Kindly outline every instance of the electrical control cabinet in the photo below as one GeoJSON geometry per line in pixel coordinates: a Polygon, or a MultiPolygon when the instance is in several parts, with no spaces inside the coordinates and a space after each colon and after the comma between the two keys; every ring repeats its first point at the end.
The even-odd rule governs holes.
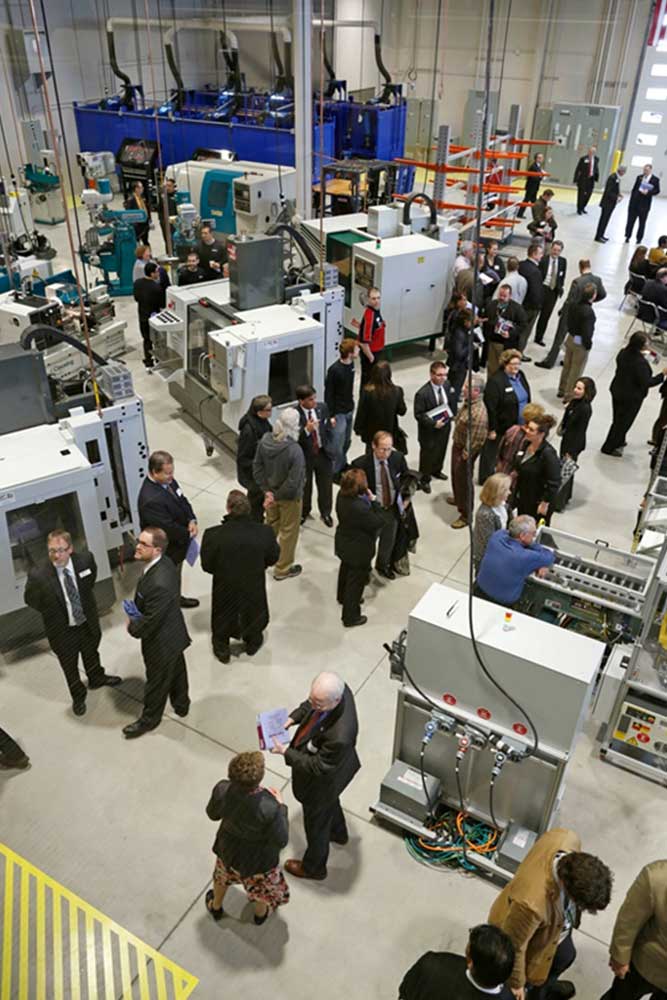
{"type": "Polygon", "coordinates": [[[596,146],[599,159],[599,178],[598,187],[603,187],[610,171],[622,109],[616,106],[569,103],[556,103],[553,107],[537,109],[534,133],[534,138],[554,141],[555,146],[535,147],[531,152],[545,152],[545,168],[550,175],[549,180],[555,183],[572,184],[577,161],[587,153],[590,146],[596,146]]]}

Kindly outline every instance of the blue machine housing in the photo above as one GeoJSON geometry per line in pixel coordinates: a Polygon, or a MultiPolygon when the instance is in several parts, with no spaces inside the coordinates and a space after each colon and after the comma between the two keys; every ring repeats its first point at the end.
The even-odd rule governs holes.
{"type": "MultiPolygon", "coordinates": [[[[333,116],[336,124],[336,159],[359,158],[389,160],[404,156],[407,115],[407,101],[402,95],[402,86],[391,85],[391,94],[395,102],[385,101],[384,96],[365,103],[355,102],[353,95],[346,99],[325,101],[327,112],[333,116]]],[[[336,81],[340,90],[344,88],[344,81],[336,81]]]]}
{"type": "MultiPolygon", "coordinates": [[[[160,142],[163,166],[189,160],[196,148],[231,149],[239,159],[295,167],[295,137],[291,128],[217,121],[201,117],[201,112],[183,112],[158,118],[158,127],[152,108],[135,111],[101,109],[98,101],[82,104],[74,102],[74,112],[80,149],[92,152],[119,149],[123,139],[130,137],[160,142]]],[[[325,164],[336,158],[335,149],[335,123],[333,119],[323,122],[323,157],[325,164]]],[[[318,182],[320,175],[320,126],[317,122],[313,128],[313,180],[318,182]]]]}

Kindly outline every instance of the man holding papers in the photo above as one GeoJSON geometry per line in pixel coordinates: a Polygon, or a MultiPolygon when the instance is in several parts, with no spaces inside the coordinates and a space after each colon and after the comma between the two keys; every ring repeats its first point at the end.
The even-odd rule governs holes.
{"type": "Polygon", "coordinates": [[[414,400],[414,416],[418,426],[418,438],[420,447],[419,462],[422,489],[427,493],[431,492],[431,477],[444,481],[448,478],[442,471],[453,417],[456,413],[457,405],[456,392],[447,380],[448,368],[442,361],[435,361],[430,366],[429,381],[416,392],[414,400]]]}
{"type": "Polygon", "coordinates": [[[642,173],[636,178],[630,195],[625,233],[625,242],[629,243],[636,220],[639,220],[636,237],[637,245],[643,241],[646,222],[652,203],[653,197],[660,193],[660,181],[653,173],[651,163],[644,164],[642,173]]]}
{"type": "MultiPolygon", "coordinates": [[[[181,588],[182,565],[186,557],[191,566],[196,561],[198,550],[196,539],[198,528],[194,511],[174,477],[174,460],[171,454],[165,451],[155,451],[149,457],[148,474],[142,485],[138,499],[138,511],[142,530],[149,525],[161,528],[169,539],[166,554],[177,569],[179,596],[181,588]]],[[[193,608],[199,606],[199,600],[192,598],[180,597],[180,607],[193,608]]]]}
{"type": "Polygon", "coordinates": [[[125,602],[124,607],[128,615],[127,630],[131,636],[141,640],[141,649],[146,671],[143,711],[139,719],[123,728],[126,739],[136,738],[160,725],[168,697],[176,714],[183,717],[188,714],[190,703],[187,672],[184,651],[191,643],[179,603],[179,579],[177,570],[167,555],[168,541],[166,533],[162,529],[150,526],[142,529],[137,544],[135,558],[143,562],[145,567],[137,585],[134,602],[125,602]]]}
{"type": "Polygon", "coordinates": [[[338,674],[323,671],[313,680],[309,696],[287,719],[287,727],[297,726],[289,747],[274,738],[273,753],[283,755],[288,766],[292,768],[292,785],[295,797],[302,804],[307,845],[303,859],[289,859],[284,868],[295,877],[322,880],[326,878],[330,843],[345,845],[348,840],[348,832],[339,797],[361,766],[355,748],[358,732],[358,722],[353,693],[338,674]]]}

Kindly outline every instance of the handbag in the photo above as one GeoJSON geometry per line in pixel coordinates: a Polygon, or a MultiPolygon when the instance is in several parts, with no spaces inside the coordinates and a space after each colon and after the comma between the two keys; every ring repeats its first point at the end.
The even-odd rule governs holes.
{"type": "Polygon", "coordinates": [[[407,434],[400,426],[396,420],[393,434],[394,446],[399,451],[406,457],[408,453],[408,449],[407,434]]]}

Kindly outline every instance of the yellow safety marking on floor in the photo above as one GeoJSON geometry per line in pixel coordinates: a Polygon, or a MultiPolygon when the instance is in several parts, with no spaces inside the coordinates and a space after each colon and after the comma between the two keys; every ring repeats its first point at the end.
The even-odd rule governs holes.
{"type": "Polygon", "coordinates": [[[0,983],[0,1000],[97,1000],[188,1000],[199,980],[0,842],[0,882],[4,895],[0,905],[2,924],[0,983]]]}

